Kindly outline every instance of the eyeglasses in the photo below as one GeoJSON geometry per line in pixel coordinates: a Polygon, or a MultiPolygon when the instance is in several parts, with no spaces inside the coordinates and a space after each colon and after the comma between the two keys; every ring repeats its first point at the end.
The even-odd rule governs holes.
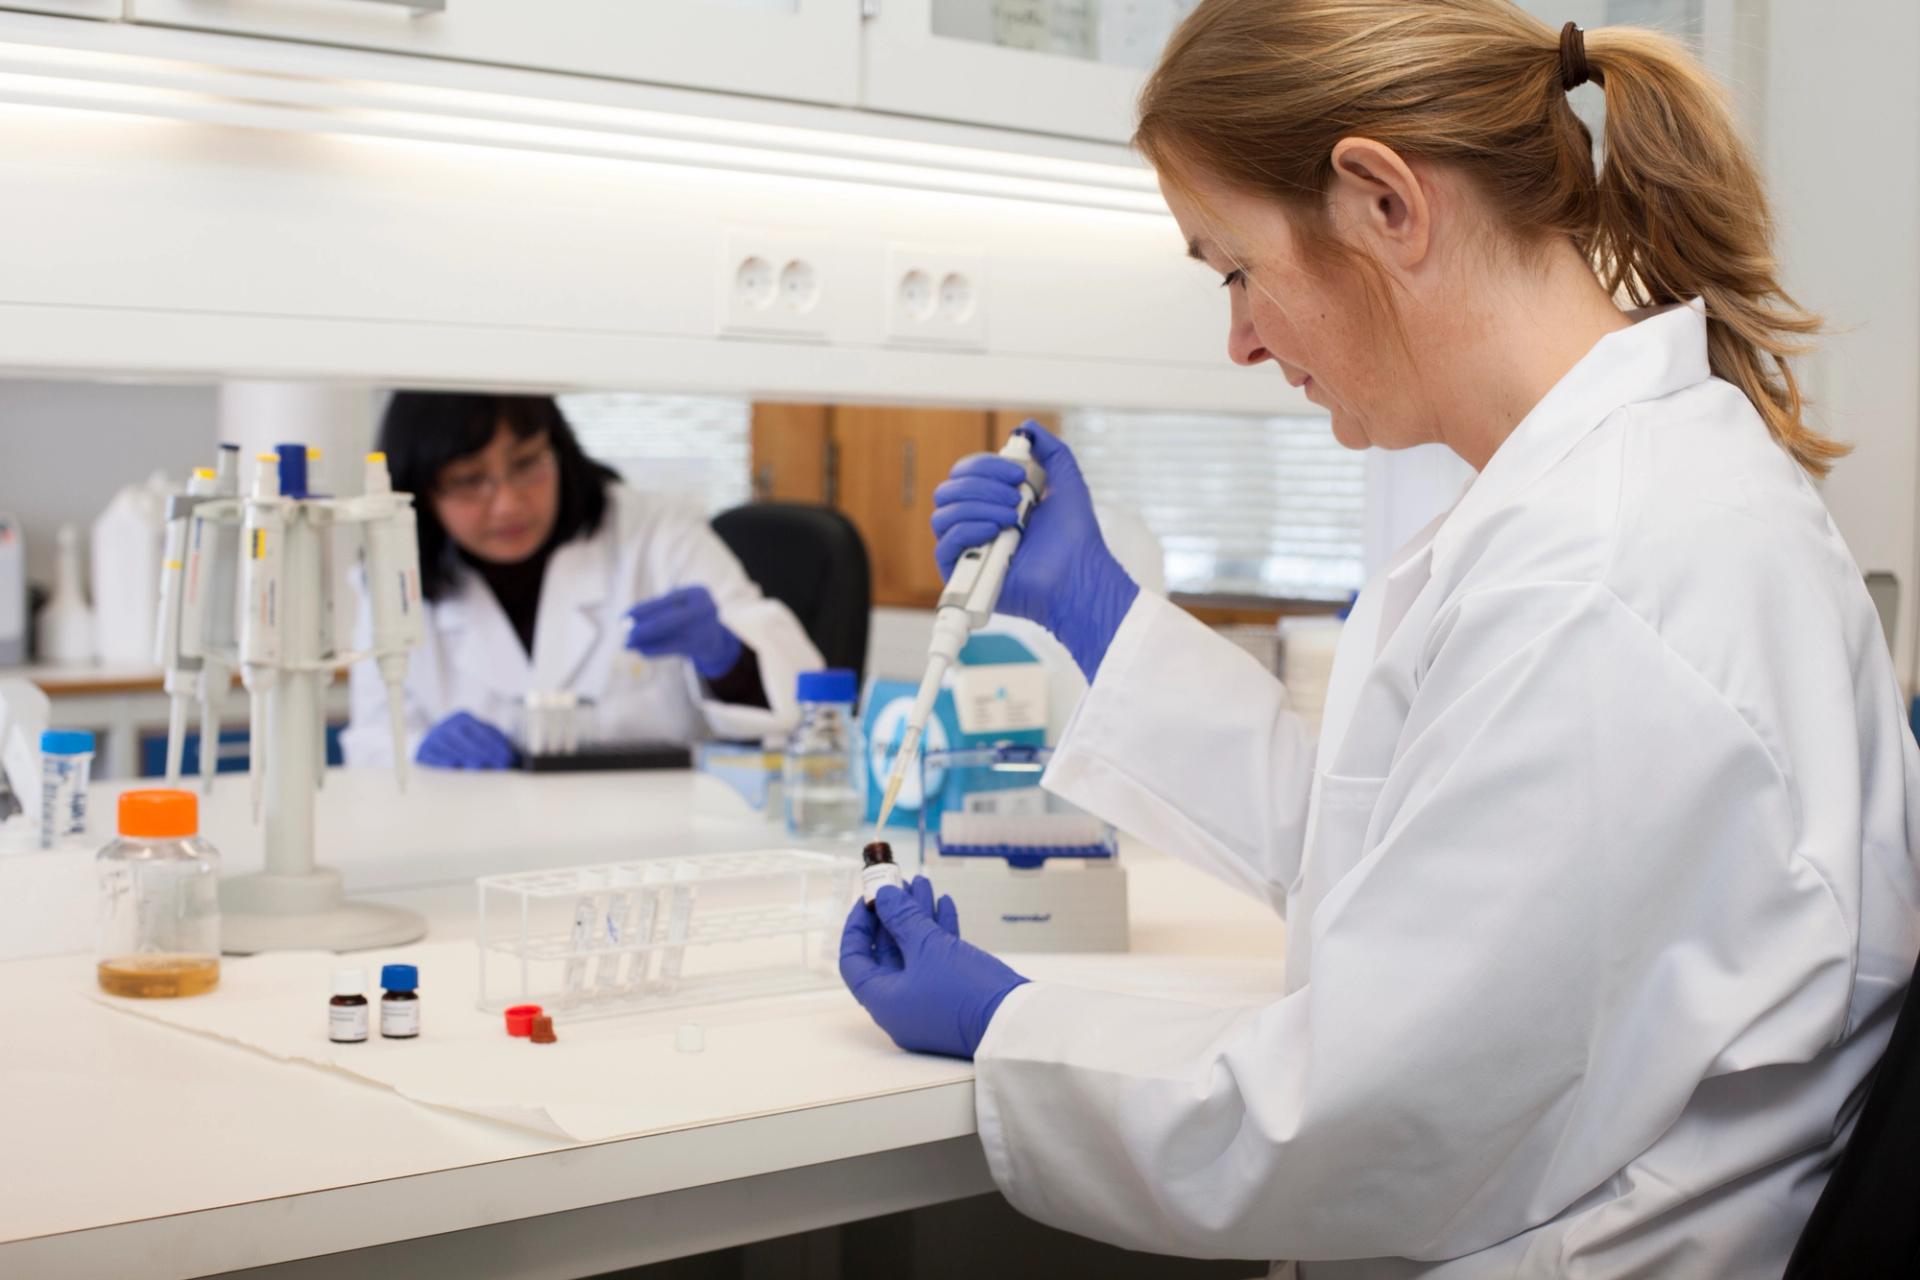
{"type": "Polygon", "coordinates": [[[503,475],[488,471],[467,473],[438,481],[434,491],[441,500],[464,505],[483,505],[493,500],[502,484],[523,491],[545,481],[553,472],[556,460],[553,448],[549,444],[535,453],[515,459],[509,463],[503,475]]]}

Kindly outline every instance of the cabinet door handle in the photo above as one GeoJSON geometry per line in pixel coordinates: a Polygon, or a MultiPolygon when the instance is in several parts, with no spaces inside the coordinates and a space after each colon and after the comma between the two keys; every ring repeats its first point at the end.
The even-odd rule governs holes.
{"type": "Polygon", "coordinates": [[[416,16],[432,13],[445,12],[448,0],[359,0],[364,3],[377,3],[412,10],[416,16]]]}
{"type": "Polygon", "coordinates": [[[911,510],[915,505],[916,500],[917,454],[917,441],[907,440],[904,445],[903,456],[901,503],[904,510],[911,510]]]}

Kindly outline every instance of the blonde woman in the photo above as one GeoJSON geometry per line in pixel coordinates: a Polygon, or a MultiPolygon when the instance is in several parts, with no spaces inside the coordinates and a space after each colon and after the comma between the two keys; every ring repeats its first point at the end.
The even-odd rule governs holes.
{"type": "MultiPolygon", "coordinates": [[[[1139,1249],[1196,1255],[1295,1259],[1306,1277],[1778,1277],[1839,1150],[1920,948],[1920,765],[1873,607],[1812,482],[1845,452],[1805,423],[1790,360],[1817,326],[1777,282],[1765,195],[1714,85],[1680,45],[1644,30],[1553,31],[1503,0],[1205,0],[1176,34],[1144,91],[1138,135],[1193,256],[1219,274],[1231,309],[1229,355],[1301,386],[1351,448],[1443,442],[1479,472],[1467,493],[1367,586],[1342,637],[1320,742],[1306,740],[1281,687],[1234,647],[1128,580],[1106,552],[1067,447],[1035,431],[1053,485],[1015,559],[1003,606],[1059,634],[1093,682],[1046,785],[1270,903],[1287,919],[1287,994],[1264,1008],[1224,1010],[1032,983],[959,938],[952,908],[921,882],[849,917],[841,968],[856,996],[902,1047],[974,1057],[979,1130],[996,1180],[1017,1207],[1049,1223],[1139,1249]],[[1565,95],[1588,80],[1606,94],[1603,166],[1565,95]]],[[[979,457],[958,465],[933,517],[947,561],[1009,522],[1018,469],[979,457]]]]}

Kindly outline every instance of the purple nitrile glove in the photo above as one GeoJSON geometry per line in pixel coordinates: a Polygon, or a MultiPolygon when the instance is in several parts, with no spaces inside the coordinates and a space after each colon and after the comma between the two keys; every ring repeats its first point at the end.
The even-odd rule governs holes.
{"type": "Polygon", "coordinates": [[[624,646],[649,657],[681,656],[690,660],[701,677],[712,680],[725,676],[739,660],[743,649],[742,641],[720,621],[716,604],[707,588],[696,585],[672,591],[628,609],[629,631],[624,646]]]}
{"type": "Polygon", "coordinates": [[[422,765],[453,769],[486,770],[512,768],[517,762],[517,754],[512,743],[499,728],[464,711],[458,711],[444,718],[423,737],[414,759],[422,765]]]}
{"type": "Polygon", "coordinates": [[[952,899],[945,897],[930,911],[931,885],[917,877],[909,891],[884,885],[876,895],[874,908],[857,901],[847,920],[841,946],[840,971],[852,994],[899,1047],[914,1052],[931,1052],[972,1059],[997,1009],[1010,991],[1028,981],[991,954],[960,939],[952,899]]]}
{"type": "MultiPolygon", "coordinates": [[[[1065,645],[1090,682],[1139,589],[1107,548],[1098,525],[1087,486],[1069,447],[1043,428],[1029,421],[1019,429],[1031,439],[1033,456],[1047,472],[1048,492],[1030,515],[1001,592],[997,611],[1039,622],[1065,645]]],[[[960,556],[970,548],[989,541],[1015,522],[1024,467],[996,454],[977,454],[961,460],[935,492],[931,525],[937,538],[936,559],[943,577],[949,576],[960,556]]]]}

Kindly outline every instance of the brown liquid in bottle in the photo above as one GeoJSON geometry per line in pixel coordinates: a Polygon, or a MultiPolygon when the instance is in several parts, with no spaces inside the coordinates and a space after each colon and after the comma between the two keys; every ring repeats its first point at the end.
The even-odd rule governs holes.
{"type": "Polygon", "coordinates": [[[217,957],[197,955],[141,954],[99,962],[97,968],[98,982],[103,991],[117,996],[139,998],[167,998],[197,995],[213,990],[218,983],[219,961],[217,957]]]}

